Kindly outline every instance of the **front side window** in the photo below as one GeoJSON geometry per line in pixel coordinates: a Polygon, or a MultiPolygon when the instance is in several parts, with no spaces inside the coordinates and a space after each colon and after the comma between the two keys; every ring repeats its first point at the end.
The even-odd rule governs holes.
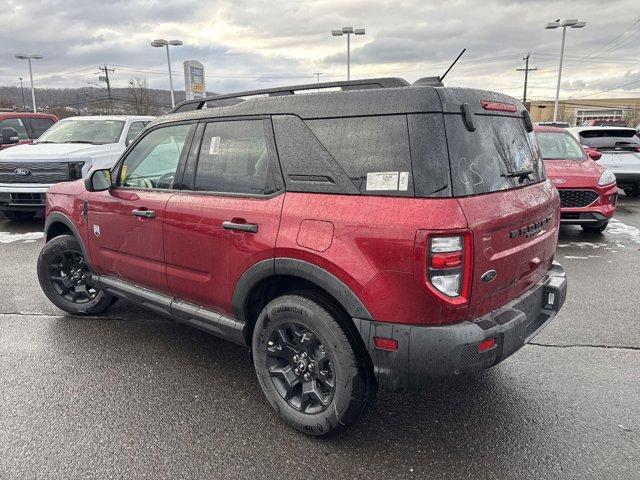
{"type": "Polygon", "coordinates": [[[28,133],[22,120],[18,118],[8,118],[0,121],[0,132],[5,128],[13,128],[18,134],[19,140],[26,140],[30,138],[28,133]]]}
{"type": "Polygon", "coordinates": [[[536,135],[543,160],[569,159],[574,160],[585,160],[585,154],[582,148],[570,134],[559,132],[537,132],[536,135]]]}
{"type": "Polygon", "coordinates": [[[34,139],[38,138],[45,132],[55,123],[52,119],[46,118],[29,118],[28,121],[31,127],[32,134],[34,139]]]}
{"type": "Polygon", "coordinates": [[[266,194],[274,192],[272,177],[269,166],[270,162],[263,120],[240,120],[234,121],[214,122],[207,124],[204,133],[198,161],[194,190],[227,193],[252,194],[266,194]]]}
{"type": "Polygon", "coordinates": [[[127,155],[122,165],[118,181],[118,186],[145,189],[171,189],[173,185],[179,162],[185,148],[186,141],[194,124],[182,124],[158,128],[146,134],[127,155]]]}
{"type": "Polygon", "coordinates": [[[58,122],[53,126],[39,138],[37,143],[76,143],[99,144],[109,144],[118,142],[125,124],[123,120],[104,120],[82,119],[69,119],[58,122]]]}

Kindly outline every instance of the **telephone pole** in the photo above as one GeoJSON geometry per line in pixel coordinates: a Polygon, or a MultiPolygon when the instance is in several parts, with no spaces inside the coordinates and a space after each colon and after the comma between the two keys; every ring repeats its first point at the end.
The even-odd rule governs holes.
{"type": "Polygon", "coordinates": [[[101,72],[104,73],[104,76],[100,76],[99,79],[100,81],[104,81],[106,84],[108,94],[108,98],[110,102],[111,100],[111,89],[109,76],[109,72],[114,73],[114,69],[112,69],[108,68],[106,64],[102,67],[98,67],[101,72]]]}
{"type": "Polygon", "coordinates": [[[518,71],[524,71],[524,84],[523,103],[526,103],[527,93],[528,76],[528,72],[538,70],[538,68],[529,68],[529,65],[530,53],[526,53],[528,54],[522,59],[525,61],[525,68],[519,68],[515,70],[518,71]]]}

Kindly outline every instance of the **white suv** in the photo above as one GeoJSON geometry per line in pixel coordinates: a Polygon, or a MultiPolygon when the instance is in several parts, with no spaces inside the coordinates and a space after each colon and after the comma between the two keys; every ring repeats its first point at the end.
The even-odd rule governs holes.
{"type": "Polygon", "coordinates": [[[75,180],[83,177],[92,169],[100,169],[112,167],[128,145],[154,117],[148,116],[91,116],[67,118],[56,123],[44,133],[32,144],[19,145],[0,152],[0,209],[7,218],[16,220],[32,218],[36,213],[44,208],[44,196],[50,186],[58,182],[75,180]]]}
{"type": "Polygon", "coordinates": [[[613,171],[616,177],[618,186],[623,189],[626,195],[630,197],[640,197],[640,140],[634,128],[608,126],[586,126],[582,127],[575,127],[566,129],[588,150],[596,150],[603,155],[597,160],[598,164],[613,171]]]}

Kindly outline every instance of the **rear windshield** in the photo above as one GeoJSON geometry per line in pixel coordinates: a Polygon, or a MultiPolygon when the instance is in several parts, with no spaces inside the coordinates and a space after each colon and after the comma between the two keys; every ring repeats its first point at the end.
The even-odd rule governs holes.
{"type": "Polygon", "coordinates": [[[563,159],[582,160],[586,157],[582,148],[570,134],[562,132],[537,132],[536,135],[541,155],[544,160],[554,160],[563,159]]]}
{"type": "Polygon", "coordinates": [[[453,192],[454,196],[463,196],[480,194],[516,188],[542,181],[546,178],[542,160],[534,134],[527,132],[522,117],[517,116],[476,114],[474,117],[475,131],[471,132],[466,127],[461,114],[446,114],[445,121],[450,157],[453,192]]]}
{"type": "Polygon", "coordinates": [[[613,149],[618,148],[633,148],[640,147],[640,140],[637,135],[635,130],[631,129],[595,129],[593,130],[584,130],[579,133],[582,144],[592,148],[605,149],[609,148],[613,149]]]}

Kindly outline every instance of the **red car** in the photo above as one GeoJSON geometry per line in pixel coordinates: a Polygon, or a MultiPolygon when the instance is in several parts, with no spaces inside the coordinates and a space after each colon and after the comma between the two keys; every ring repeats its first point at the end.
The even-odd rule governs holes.
{"type": "Polygon", "coordinates": [[[535,126],[536,136],[547,174],[559,191],[561,202],[561,224],[580,225],[585,232],[594,233],[603,233],[615,211],[618,190],[615,176],[612,171],[602,167],[595,162],[603,155],[596,150],[585,151],[570,133],[561,128],[549,126],[535,126]]]}
{"type": "Polygon", "coordinates": [[[31,143],[36,139],[50,127],[59,120],[56,116],[42,113],[16,112],[0,112],[0,150],[19,144],[31,143]]]}
{"type": "Polygon", "coordinates": [[[74,314],[101,314],[119,298],[136,302],[158,313],[251,348],[256,374],[266,398],[287,424],[312,436],[331,433],[357,421],[372,404],[378,387],[390,390],[421,389],[435,377],[461,375],[491,367],[517,351],[555,317],[566,297],[566,276],[554,258],[559,230],[560,203],[557,191],[546,177],[527,110],[518,100],[496,93],[387,78],[285,87],[189,101],[176,107],[177,113],[159,118],[139,135],[111,170],[95,170],[84,180],[53,185],[46,196],[46,243],[38,259],[38,275],[43,291],[56,306],[74,314]],[[236,105],[216,107],[216,101],[242,98],[236,105]]]}

